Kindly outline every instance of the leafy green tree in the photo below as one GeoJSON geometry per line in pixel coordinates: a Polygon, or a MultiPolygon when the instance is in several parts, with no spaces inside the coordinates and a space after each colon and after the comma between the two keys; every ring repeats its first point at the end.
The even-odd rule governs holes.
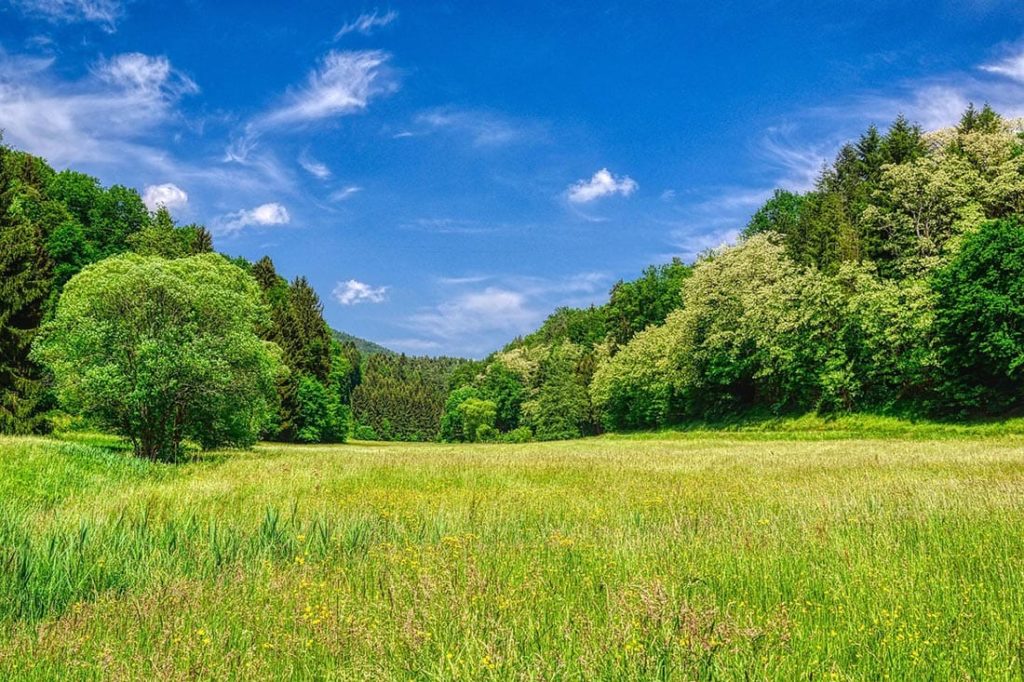
{"type": "Polygon", "coordinates": [[[291,283],[288,294],[289,318],[284,337],[286,338],[289,366],[300,372],[311,374],[322,381],[326,379],[330,371],[332,338],[328,327],[323,318],[323,306],[316,292],[305,277],[298,277],[291,283]]]}
{"type": "Polygon", "coordinates": [[[535,397],[523,405],[523,420],[540,440],[559,440],[580,437],[592,424],[589,398],[584,381],[577,369],[584,351],[578,346],[569,342],[553,347],[540,366],[540,384],[535,397]]]}
{"type": "Polygon", "coordinates": [[[743,233],[747,237],[766,232],[774,232],[784,236],[796,233],[800,226],[802,209],[807,197],[796,193],[780,189],[776,189],[770,199],[752,216],[743,233]]]}
{"type": "Polygon", "coordinates": [[[488,367],[479,382],[480,393],[486,399],[493,402],[496,407],[496,418],[493,426],[501,431],[509,431],[515,429],[519,424],[522,404],[526,397],[526,390],[519,377],[500,361],[494,361],[488,367]]]}
{"type": "Polygon", "coordinates": [[[300,378],[296,394],[296,411],[295,418],[296,440],[307,443],[344,442],[349,430],[349,412],[347,406],[343,405],[339,395],[309,375],[300,378]]]}
{"type": "Polygon", "coordinates": [[[170,260],[126,253],[87,267],[67,284],[53,320],[45,325],[35,345],[36,356],[52,370],[61,403],[129,439],[140,457],[173,461],[180,457],[184,439],[191,439],[206,447],[253,444],[273,408],[273,386],[279,363],[277,349],[256,336],[257,322],[265,313],[252,277],[215,254],[170,260]]]}
{"type": "Polygon", "coordinates": [[[129,235],[126,240],[132,251],[145,256],[160,256],[166,258],[179,258],[197,254],[202,252],[196,248],[197,232],[198,228],[193,227],[179,228],[166,208],[162,206],[153,214],[148,224],[140,230],[129,235]]]}
{"type": "Polygon", "coordinates": [[[673,361],[681,317],[679,312],[673,312],[663,325],[650,327],[637,334],[613,356],[605,356],[599,363],[590,387],[591,398],[599,413],[603,425],[608,429],[629,429],[664,426],[675,420],[674,408],[677,374],[673,361]]]}
{"type": "Polygon", "coordinates": [[[450,358],[417,358],[400,355],[373,354],[367,357],[363,369],[361,382],[352,393],[351,404],[353,415],[357,423],[371,426],[384,440],[437,440],[448,389],[450,375],[463,361],[450,358]]]}
{"type": "Polygon", "coordinates": [[[471,397],[459,403],[457,410],[461,423],[462,431],[467,440],[475,442],[481,440],[493,440],[495,435],[495,422],[497,407],[494,402],[471,397]]]}
{"type": "Polygon", "coordinates": [[[88,211],[86,237],[101,258],[129,250],[131,237],[150,224],[150,215],[137,191],[120,185],[114,185],[95,196],[88,211]]]}
{"type": "Polygon", "coordinates": [[[592,306],[588,308],[559,307],[548,317],[537,331],[527,337],[524,341],[527,345],[556,343],[565,341],[589,347],[602,341],[607,333],[604,308],[592,306]]]}
{"type": "Polygon", "coordinates": [[[680,307],[682,303],[682,286],[692,270],[678,259],[673,259],[670,263],[646,268],[638,279],[626,282],[620,281],[611,290],[609,302],[606,306],[606,315],[608,335],[616,346],[623,345],[638,333],[653,324],[662,324],[670,312],[680,307]]]}
{"type": "Polygon", "coordinates": [[[935,274],[934,288],[938,295],[936,315],[936,332],[945,379],[941,401],[959,410],[995,413],[1021,405],[1024,400],[1024,219],[1014,218],[987,222],[975,233],[966,238],[957,256],[935,274]]]}
{"type": "Polygon", "coordinates": [[[473,399],[480,400],[480,392],[475,386],[461,386],[448,394],[443,410],[439,430],[440,439],[447,442],[456,442],[470,440],[472,435],[464,430],[463,418],[460,408],[463,402],[473,399]]]}

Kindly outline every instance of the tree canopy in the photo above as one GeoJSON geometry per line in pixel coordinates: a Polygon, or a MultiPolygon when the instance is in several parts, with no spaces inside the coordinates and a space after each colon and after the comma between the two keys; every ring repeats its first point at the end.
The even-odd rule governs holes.
{"type": "Polygon", "coordinates": [[[274,385],[280,362],[277,347],[257,337],[258,325],[266,314],[255,282],[244,271],[213,254],[174,259],[125,254],[89,266],[67,283],[53,319],[44,325],[34,353],[52,371],[61,405],[93,418],[104,427],[129,438],[140,457],[175,461],[180,455],[183,440],[190,439],[205,447],[252,444],[270,417],[274,406],[274,385]]]}

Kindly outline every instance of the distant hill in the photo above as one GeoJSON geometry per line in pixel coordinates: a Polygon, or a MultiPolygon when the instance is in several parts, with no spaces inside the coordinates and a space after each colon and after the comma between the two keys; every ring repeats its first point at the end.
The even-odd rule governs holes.
{"type": "Polygon", "coordinates": [[[334,338],[341,342],[351,341],[363,355],[377,354],[395,355],[395,352],[374,342],[367,340],[336,330],[332,330],[334,338]]]}

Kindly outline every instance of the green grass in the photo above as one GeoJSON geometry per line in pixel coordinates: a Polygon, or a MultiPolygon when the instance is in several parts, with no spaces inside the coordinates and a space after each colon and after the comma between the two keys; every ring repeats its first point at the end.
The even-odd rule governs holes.
{"type": "Polygon", "coordinates": [[[0,439],[0,679],[521,679],[528,680],[657,679],[1021,679],[1024,668],[1024,437],[985,428],[926,436],[911,429],[899,437],[850,440],[804,430],[801,439],[741,433],[603,438],[555,444],[461,446],[356,444],[330,447],[263,445],[253,452],[219,453],[178,467],[135,461],[103,439],[0,439]]]}

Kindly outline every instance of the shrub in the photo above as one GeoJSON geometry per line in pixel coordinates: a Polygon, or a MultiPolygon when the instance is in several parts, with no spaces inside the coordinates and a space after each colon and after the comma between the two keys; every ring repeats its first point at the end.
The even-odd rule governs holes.
{"type": "Polygon", "coordinates": [[[358,425],[354,430],[353,435],[354,439],[372,441],[379,440],[379,437],[375,430],[369,425],[358,425]]]}
{"type": "Polygon", "coordinates": [[[533,433],[529,428],[524,426],[525,427],[519,427],[508,432],[499,435],[499,441],[506,443],[525,443],[533,440],[533,433]]]}

